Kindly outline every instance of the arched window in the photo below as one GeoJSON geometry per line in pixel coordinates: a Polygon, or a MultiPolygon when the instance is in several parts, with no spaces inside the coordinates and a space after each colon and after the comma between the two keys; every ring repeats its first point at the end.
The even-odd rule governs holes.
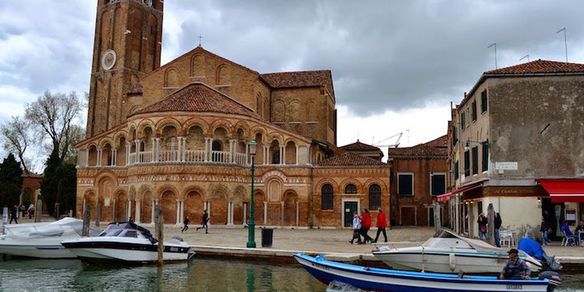
{"type": "Polygon", "coordinates": [[[272,164],[280,164],[280,152],[281,151],[277,150],[273,152],[272,160],[272,164]]]}
{"type": "Polygon", "coordinates": [[[322,193],[321,208],[323,210],[332,210],[333,208],[333,189],[332,185],[328,184],[326,184],[322,186],[321,193],[322,193]]]}
{"type": "Polygon", "coordinates": [[[357,193],[357,189],[355,185],[353,184],[347,184],[345,187],[345,194],[355,194],[357,193]]]}
{"type": "Polygon", "coordinates": [[[371,210],[375,210],[381,207],[381,191],[380,186],[376,184],[372,184],[369,188],[369,209],[371,210]]]}

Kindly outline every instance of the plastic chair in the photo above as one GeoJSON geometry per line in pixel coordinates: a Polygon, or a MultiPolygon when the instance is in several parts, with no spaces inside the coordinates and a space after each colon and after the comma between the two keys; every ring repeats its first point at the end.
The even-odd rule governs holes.
{"type": "Polygon", "coordinates": [[[578,245],[579,242],[575,235],[567,235],[565,231],[562,231],[562,232],[564,236],[561,243],[562,246],[574,246],[578,245]]]}
{"type": "Polygon", "coordinates": [[[500,242],[501,246],[511,247],[515,245],[513,234],[511,231],[500,231],[500,242]]]}

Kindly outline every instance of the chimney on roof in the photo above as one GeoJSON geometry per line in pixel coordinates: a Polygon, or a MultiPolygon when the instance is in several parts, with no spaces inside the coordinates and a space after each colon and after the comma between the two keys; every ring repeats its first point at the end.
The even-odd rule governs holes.
{"type": "Polygon", "coordinates": [[[467,94],[467,92],[464,92],[464,98],[466,98],[467,94]]]}

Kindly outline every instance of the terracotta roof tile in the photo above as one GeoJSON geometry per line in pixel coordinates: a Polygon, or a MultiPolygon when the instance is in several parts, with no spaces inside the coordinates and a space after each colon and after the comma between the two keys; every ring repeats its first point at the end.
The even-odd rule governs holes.
{"type": "Polygon", "coordinates": [[[448,139],[446,135],[440,137],[429,142],[410,147],[394,148],[388,148],[388,158],[404,158],[408,159],[429,158],[447,159],[447,147],[448,139]]]}
{"type": "Polygon", "coordinates": [[[372,151],[378,152],[382,152],[380,148],[367,144],[363,143],[358,140],[357,141],[357,142],[339,147],[340,148],[346,151],[357,152],[362,152],[360,151],[367,152],[374,152],[372,151]]]}
{"type": "Polygon", "coordinates": [[[534,61],[512,66],[489,71],[485,72],[485,75],[498,75],[502,74],[504,75],[511,74],[516,75],[546,73],[584,73],[584,64],[561,62],[552,61],[539,59],[534,61]]]}
{"type": "Polygon", "coordinates": [[[242,115],[260,119],[262,118],[251,109],[231,98],[202,83],[191,83],[166,97],[162,100],[136,112],[132,115],[139,114],[161,112],[210,112],[242,115]]]}
{"type": "Polygon", "coordinates": [[[260,76],[267,84],[273,88],[291,88],[302,87],[321,86],[325,86],[330,93],[334,96],[334,90],[332,82],[332,75],[330,70],[321,70],[317,71],[308,71],[286,72],[270,73],[260,74],[260,76]]]}
{"type": "Polygon", "coordinates": [[[322,166],[370,166],[383,165],[387,165],[386,163],[356,154],[347,152],[340,155],[332,157],[322,161],[317,165],[322,166]]]}

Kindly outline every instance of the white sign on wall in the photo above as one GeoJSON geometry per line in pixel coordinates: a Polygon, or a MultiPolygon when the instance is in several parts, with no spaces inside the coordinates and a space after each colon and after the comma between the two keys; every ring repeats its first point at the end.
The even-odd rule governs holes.
{"type": "Polygon", "coordinates": [[[500,170],[517,170],[518,168],[518,162],[495,162],[495,169],[500,170]]]}

